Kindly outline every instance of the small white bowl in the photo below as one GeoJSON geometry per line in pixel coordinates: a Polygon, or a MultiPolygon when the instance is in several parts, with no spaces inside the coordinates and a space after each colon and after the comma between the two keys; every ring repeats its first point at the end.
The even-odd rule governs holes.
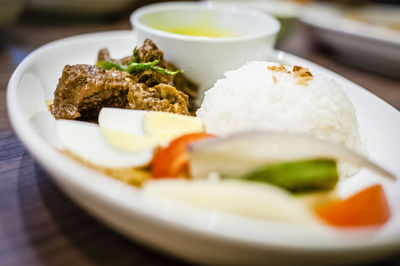
{"type": "Polygon", "coordinates": [[[147,38],[153,40],[164,53],[167,60],[173,63],[179,68],[184,69],[188,77],[200,85],[201,91],[210,88],[218,78],[222,78],[224,72],[237,68],[249,61],[256,60],[266,60],[269,56],[274,44],[280,25],[276,19],[264,13],[252,9],[223,4],[195,2],[173,2],[150,5],[140,8],[131,15],[130,20],[137,34],[138,43],[142,43],[147,38]],[[158,28],[203,27],[221,29],[234,34],[234,36],[220,37],[212,37],[192,36],[173,33],[153,28],[156,23],[158,28]]]}

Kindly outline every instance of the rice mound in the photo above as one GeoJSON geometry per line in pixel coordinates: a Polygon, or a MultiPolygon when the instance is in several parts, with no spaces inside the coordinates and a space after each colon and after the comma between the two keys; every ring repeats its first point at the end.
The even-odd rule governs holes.
{"type": "Polygon", "coordinates": [[[304,79],[298,77],[294,71],[297,67],[267,62],[253,61],[236,70],[225,73],[225,78],[218,80],[210,90],[206,91],[204,99],[196,114],[204,121],[207,132],[219,135],[228,135],[244,131],[261,130],[294,134],[308,134],[323,140],[329,141],[336,144],[341,144],[357,152],[365,152],[360,137],[358,123],[354,107],[345,93],[335,81],[320,75],[314,75],[309,72],[309,76],[304,79]]]}

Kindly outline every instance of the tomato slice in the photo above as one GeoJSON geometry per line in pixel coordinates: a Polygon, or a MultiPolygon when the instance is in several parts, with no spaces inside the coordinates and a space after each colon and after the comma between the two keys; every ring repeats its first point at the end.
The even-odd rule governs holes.
{"type": "Polygon", "coordinates": [[[175,139],[166,147],[159,150],[154,157],[153,161],[152,174],[153,178],[159,178],[176,177],[185,176],[188,174],[189,154],[187,150],[187,145],[198,140],[215,136],[207,133],[191,133],[179,137],[175,139]]]}
{"type": "Polygon", "coordinates": [[[326,204],[316,209],[317,215],[331,225],[342,227],[382,225],[390,218],[391,214],[389,205],[383,189],[381,185],[374,185],[363,190],[344,200],[332,202],[326,204]]]}

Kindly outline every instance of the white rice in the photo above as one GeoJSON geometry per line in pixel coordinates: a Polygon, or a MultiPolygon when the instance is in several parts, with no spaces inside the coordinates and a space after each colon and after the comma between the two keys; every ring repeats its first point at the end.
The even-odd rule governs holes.
{"type": "MultiPolygon", "coordinates": [[[[257,130],[263,130],[296,134],[309,134],[323,140],[329,141],[336,144],[341,144],[353,150],[360,152],[364,151],[360,138],[358,123],[354,107],[345,93],[334,80],[313,73],[313,79],[301,85],[293,74],[282,71],[271,70],[267,67],[275,66],[279,68],[279,64],[264,62],[251,62],[236,70],[225,73],[225,78],[218,80],[213,87],[206,92],[201,108],[197,111],[197,115],[204,121],[207,132],[219,135],[227,135],[244,131],[257,130]]],[[[292,70],[293,66],[284,66],[288,70],[292,70]]]]}

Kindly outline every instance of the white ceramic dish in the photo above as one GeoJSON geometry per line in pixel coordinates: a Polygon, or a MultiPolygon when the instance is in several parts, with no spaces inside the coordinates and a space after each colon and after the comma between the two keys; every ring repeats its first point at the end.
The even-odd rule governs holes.
{"type": "Polygon", "coordinates": [[[347,16],[354,15],[364,17],[368,20],[379,22],[385,21],[400,24],[400,7],[396,6],[372,5],[362,9],[354,10],[341,9],[336,6],[327,4],[311,4],[304,9],[300,16],[301,21],[312,27],[317,37],[322,41],[334,48],[338,53],[339,59],[349,64],[375,72],[394,77],[400,78],[400,30],[392,30],[376,24],[359,21],[347,18],[347,16]]]}
{"type": "Polygon", "coordinates": [[[230,5],[199,2],[169,2],[145,6],[132,13],[130,21],[137,34],[138,41],[142,42],[147,38],[152,39],[165,54],[165,58],[186,71],[187,76],[201,86],[201,90],[211,87],[217,79],[223,77],[223,73],[232,68],[237,68],[244,64],[248,59],[256,60],[264,57],[271,53],[280,26],[278,21],[269,15],[262,13],[257,10],[244,7],[240,8],[230,5]],[[181,29],[183,24],[186,28],[210,27],[223,30],[233,34],[235,36],[214,37],[192,36],[173,33],[157,29],[181,29]]]}
{"type": "MultiPolygon", "coordinates": [[[[83,35],[65,39],[50,43],[31,53],[16,69],[9,82],[7,99],[10,119],[17,134],[42,166],[51,174],[57,184],[73,199],[84,208],[117,231],[153,247],[191,261],[210,264],[273,265],[322,265],[346,264],[373,260],[392,253],[400,248],[400,182],[395,183],[380,179],[365,171],[361,171],[358,175],[341,183],[340,188],[341,193],[347,194],[375,182],[383,183],[393,211],[392,219],[380,230],[348,231],[340,231],[327,227],[280,224],[243,218],[203,209],[149,196],[139,190],[84,167],[55,150],[58,141],[54,136],[54,120],[48,111],[45,100],[51,98],[64,64],[93,63],[100,48],[109,47],[114,57],[129,55],[136,42],[131,31],[122,31],[83,35]]],[[[308,66],[313,73],[319,72],[335,79],[345,90],[355,106],[361,127],[361,132],[366,141],[372,159],[400,177],[400,165],[398,161],[400,126],[400,113],[380,99],[353,83],[323,68],[297,57],[277,51],[275,57],[265,59],[308,66]]]]}

